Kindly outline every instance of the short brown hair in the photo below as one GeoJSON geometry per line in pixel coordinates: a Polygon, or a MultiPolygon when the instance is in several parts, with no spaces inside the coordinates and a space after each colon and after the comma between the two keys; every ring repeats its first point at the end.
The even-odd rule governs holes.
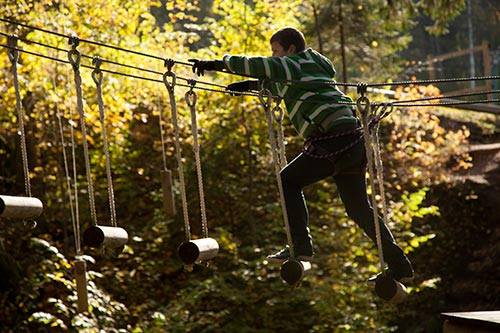
{"type": "Polygon", "coordinates": [[[296,46],[296,52],[304,51],[306,47],[306,41],[304,36],[301,31],[295,28],[291,27],[284,27],[275,32],[272,36],[270,40],[271,43],[278,42],[284,49],[288,50],[292,44],[296,46]]]}

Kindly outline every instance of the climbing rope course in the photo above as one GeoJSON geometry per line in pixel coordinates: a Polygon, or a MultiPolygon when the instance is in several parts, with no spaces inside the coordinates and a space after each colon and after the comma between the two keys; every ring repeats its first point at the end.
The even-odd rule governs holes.
{"type": "MultiPolygon", "coordinates": [[[[189,62],[185,62],[120,47],[96,41],[84,39],[1,18],[2,22],[69,40],[70,50],[64,49],[35,40],[19,37],[0,31],[0,35],[6,37],[7,43],[0,46],[8,50],[8,55],[11,62],[15,88],[25,185],[26,197],[0,196],[0,217],[15,217],[31,220],[41,214],[43,207],[38,199],[28,202],[31,197],[31,192],[20,91],[17,70],[19,54],[23,53],[56,62],[70,65],[73,71],[75,92],[81,133],[89,200],[91,225],[83,234],[84,243],[92,247],[121,248],[128,242],[128,235],[124,228],[118,228],[110,157],[105,122],[105,108],[102,88],[104,75],[116,75],[163,84],[168,93],[173,131],[184,226],[185,240],[178,248],[178,255],[188,270],[196,263],[207,262],[215,258],[220,250],[217,241],[209,236],[198,134],[196,105],[198,98],[197,90],[224,94],[248,96],[258,98],[264,107],[283,217],[291,259],[284,263],[281,270],[281,277],[291,285],[297,285],[311,268],[311,263],[295,260],[291,235],[279,171],[287,165],[283,127],[284,110],[281,106],[283,99],[273,95],[266,86],[271,83],[305,85],[310,83],[300,81],[267,79],[259,91],[243,92],[227,90],[225,85],[197,80],[177,75],[173,70],[174,66],[194,66],[189,62]],[[105,157],[111,226],[98,226],[86,129],[81,68],[88,69],[95,84],[105,157]],[[175,88],[182,87],[187,89],[184,96],[191,118],[191,129],[200,203],[202,237],[193,240],[189,215],[179,125],[175,88]],[[78,46],[84,43],[161,61],[166,68],[164,72],[80,53],[78,46]],[[67,54],[67,60],[30,50],[32,45],[67,54]],[[128,72],[108,69],[106,65],[125,68],[128,72]],[[18,46],[19,40],[26,45],[26,49],[18,46]],[[83,59],[91,64],[82,64],[83,59]]],[[[331,80],[320,83],[331,86],[356,87],[359,98],[354,102],[339,102],[356,109],[359,117],[362,121],[362,127],[342,135],[353,135],[353,144],[331,155],[315,154],[307,150],[308,146],[315,143],[314,139],[307,139],[302,152],[314,158],[332,158],[364,140],[367,157],[374,221],[378,221],[376,184],[381,204],[383,223],[387,223],[387,207],[385,198],[382,161],[380,155],[378,132],[380,121],[391,114],[394,108],[441,106],[454,106],[466,104],[499,103],[500,99],[488,98],[476,100],[449,100],[462,97],[490,96],[500,93],[498,89],[492,90],[435,96],[408,100],[395,100],[379,102],[370,101],[366,95],[369,88],[435,84],[451,82],[497,80],[500,76],[487,76],[483,77],[455,78],[377,83],[344,83],[331,80]]],[[[72,218],[75,234],[76,255],[81,255],[76,180],[75,137],[71,126],[74,196],[72,194],[69,169],[67,160],[61,114],[57,113],[72,218]]],[[[176,215],[171,171],[167,167],[164,131],[164,120],[160,96],[158,105],[163,167],[161,172],[165,213],[169,216],[176,215]]],[[[375,222],[376,242],[382,273],[385,267],[379,224],[375,222]]],[[[386,300],[397,302],[404,300],[406,293],[405,286],[396,283],[394,292],[386,300]]],[[[85,278],[85,261],[75,260],[76,269],[81,279],[85,278]]],[[[82,279],[79,288],[86,288],[86,282],[82,279]]]]}

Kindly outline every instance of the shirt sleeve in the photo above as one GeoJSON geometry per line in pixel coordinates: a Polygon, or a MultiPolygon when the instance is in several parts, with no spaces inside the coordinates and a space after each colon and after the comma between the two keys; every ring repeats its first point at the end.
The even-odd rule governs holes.
{"type": "Polygon", "coordinates": [[[299,63],[289,57],[251,57],[231,55],[225,55],[223,58],[224,65],[229,72],[261,79],[266,77],[277,80],[295,80],[300,79],[301,72],[299,63]]]}

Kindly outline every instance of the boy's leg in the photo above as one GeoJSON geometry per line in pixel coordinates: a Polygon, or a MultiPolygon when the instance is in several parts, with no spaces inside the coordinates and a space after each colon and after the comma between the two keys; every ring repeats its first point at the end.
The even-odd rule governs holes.
{"type": "MultiPolygon", "coordinates": [[[[280,173],[288,219],[291,235],[296,257],[300,258],[301,254],[305,259],[313,255],[312,242],[308,227],[309,219],[307,207],[303,193],[303,188],[308,185],[314,183],[331,175],[333,171],[333,165],[328,160],[312,158],[300,153],[296,158],[289,163],[280,173]]],[[[274,255],[267,258],[273,259],[274,255]]],[[[277,259],[282,259],[280,255],[277,259]]],[[[282,256],[286,256],[285,252],[282,256]]]]}
{"type": "MultiPolygon", "coordinates": [[[[347,213],[365,232],[375,243],[376,241],[375,226],[373,220],[373,210],[368,199],[366,185],[366,178],[364,173],[358,174],[342,174],[334,176],[337,186],[339,194],[344,204],[347,213]]],[[[413,270],[410,262],[396,242],[390,231],[379,216],[378,221],[380,228],[384,258],[390,269],[396,273],[396,277],[413,278],[413,270]]]]}

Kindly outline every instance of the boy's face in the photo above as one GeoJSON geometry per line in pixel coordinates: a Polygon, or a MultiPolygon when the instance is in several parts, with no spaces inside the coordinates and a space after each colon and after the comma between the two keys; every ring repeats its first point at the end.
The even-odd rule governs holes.
{"type": "Polygon", "coordinates": [[[287,50],[285,50],[281,44],[279,42],[275,41],[271,43],[272,55],[272,56],[277,57],[281,57],[293,54],[294,52],[295,54],[295,45],[290,45],[289,49],[287,50]]]}

